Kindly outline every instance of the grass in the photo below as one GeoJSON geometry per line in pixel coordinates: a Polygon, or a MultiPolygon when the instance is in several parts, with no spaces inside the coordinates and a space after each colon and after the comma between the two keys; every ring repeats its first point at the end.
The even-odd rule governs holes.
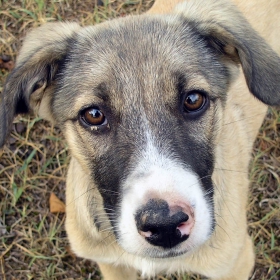
{"type": "MultiPolygon", "coordinates": [[[[76,258],[70,251],[64,227],[65,214],[50,214],[48,200],[51,192],[55,193],[60,199],[65,200],[65,175],[69,161],[67,147],[59,130],[48,123],[35,116],[21,116],[16,119],[10,136],[4,149],[0,155],[0,278],[4,280],[17,279],[101,279],[98,269],[91,261],[76,258]]],[[[257,256],[255,269],[251,280],[275,280],[280,279],[280,150],[279,146],[280,111],[275,109],[270,109],[256,141],[254,150],[250,176],[252,183],[252,190],[248,208],[249,231],[254,241],[257,256]]],[[[106,0],[103,6],[96,6],[97,1],[53,0],[46,1],[40,0],[0,0],[0,54],[6,54],[15,59],[25,34],[31,28],[36,27],[46,22],[57,20],[72,20],[77,21],[82,25],[95,24],[114,17],[143,12],[151,6],[152,2],[147,0],[121,1],[110,1],[106,0]]],[[[186,276],[158,277],[158,279],[188,280],[203,279],[198,276],[186,276]]],[[[8,73],[8,70],[0,69],[0,92],[3,88],[3,83],[8,73]]]]}

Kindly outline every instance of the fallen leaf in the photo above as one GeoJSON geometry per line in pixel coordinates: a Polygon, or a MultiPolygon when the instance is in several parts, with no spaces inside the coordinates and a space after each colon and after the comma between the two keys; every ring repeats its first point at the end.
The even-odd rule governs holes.
{"type": "Polygon", "coordinates": [[[49,201],[50,207],[50,212],[53,213],[65,213],[65,204],[53,193],[51,193],[49,201]]]}

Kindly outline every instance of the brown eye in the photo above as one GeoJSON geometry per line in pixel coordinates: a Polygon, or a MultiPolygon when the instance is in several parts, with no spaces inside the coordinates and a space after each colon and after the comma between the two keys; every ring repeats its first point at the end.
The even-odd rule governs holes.
{"type": "Polygon", "coordinates": [[[184,109],[188,112],[192,112],[197,111],[203,108],[204,105],[206,100],[205,96],[202,93],[198,92],[190,92],[186,97],[184,101],[184,109]]]}
{"type": "Polygon", "coordinates": [[[102,111],[99,110],[94,108],[91,108],[84,110],[81,115],[82,120],[88,125],[93,126],[98,126],[102,125],[106,123],[106,119],[105,116],[102,111]]]}

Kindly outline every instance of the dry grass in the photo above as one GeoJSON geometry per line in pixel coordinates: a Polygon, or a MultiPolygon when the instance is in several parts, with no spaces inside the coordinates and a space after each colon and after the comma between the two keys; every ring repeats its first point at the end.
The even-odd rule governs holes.
{"type": "MultiPolygon", "coordinates": [[[[55,192],[64,201],[66,167],[69,161],[67,147],[59,130],[36,117],[18,117],[14,125],[12,133],[8,140],[0,159],[0,276],[2,280],[18,279],[101,279],[100,274],[92,262],[74,257],[68,249],[68,244],[64,227],[65,216],[61,214],[54,215],[49,212],[48,198],[51,192],[55,192]]],[[[279,149],[280,111],[270,109],[256,142],[251,170],[252,192],[248,208],[249,230],[255,244],[257,256],[255,270],[252,280],[272,280],[280,279],[280,147],[279,149]]],[[[104,6],[96,6],[96,1],[58,0],[45,1],[41,0],[0,0],[0,54],[7,54],[15,58],[25,34],[30,28],[38,26],[44,22],[58,20],[74,20],[86,25],[100,22],[111,18],[128,14],[139,13],[149,8],[153,2],[148,0],[106,1],[104,6]]],[[[0,91],[2,90],[3,82],[8,73],[3,68],[0,72],[0,91]]],[[[171,279],[202,279],[197,276],[175,276],[171,279]]],[[[158,279],[167,279],[162,276],[158,279]]]]}

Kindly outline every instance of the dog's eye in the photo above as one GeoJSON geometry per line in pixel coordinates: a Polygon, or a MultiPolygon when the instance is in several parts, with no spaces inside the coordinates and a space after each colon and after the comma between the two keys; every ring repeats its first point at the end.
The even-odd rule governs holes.
{"type": "Polygon", "coordinates": [[[81,116],[82,121],[88,125],[93,126],[98,126],[106,124],[106,118],[102,111],[99,110],[95,108],[89,108],[82,111],[81,116]]]}
{"type": "Polygon", "coordinates": [[[198,111],[203,108],[206,102],[206,98],[204,94],[200,92],[194,91],[196,92],[190,92],[190,93],[186,95],[184,102],[184,109],[188,112],[193,112],[198,111]]]}

